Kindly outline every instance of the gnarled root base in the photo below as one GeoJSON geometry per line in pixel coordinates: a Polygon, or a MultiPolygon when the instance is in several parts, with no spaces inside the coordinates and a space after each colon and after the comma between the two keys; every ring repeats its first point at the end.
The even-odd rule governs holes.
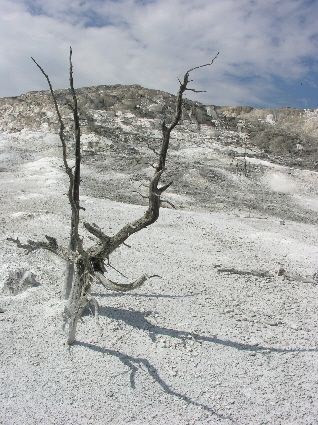
{"type": "Polygon", "coordinates": [[[84,267],[83,269],[78,263],[76,269],[76,277],[70,296],[69,304],[65,311],[65,318],[68,325],[68,336],[67,341],[68,345],[72,345],[75,340],[77,327],[78,323],[82,316],[84,309],[91,303],[94,307],[94,314],[98,325],[98,304],[96,300],[90,296],[90,289],[93,277],[107,289],[119,292],[127,292],[139,288],[149,279],[155,277],[161,277],[158,275],[153,275],[149,276],[145,274],[129,284],[122,284],[114,282],[106,278],[102,273],[98,272],[92,273],[84,267]]]}

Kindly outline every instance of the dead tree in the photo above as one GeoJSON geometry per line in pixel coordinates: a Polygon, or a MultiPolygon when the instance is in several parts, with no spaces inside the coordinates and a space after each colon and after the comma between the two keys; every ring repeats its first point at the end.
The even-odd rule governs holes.
{"type": "Polygon", "coordinates": [[[40,249],[48,250],[66,260],[70,265],[68,271],[65,294],[68,299],[68,305],[66,309],[66,313],[68,324],[68,344],[72,344],[75,340],[77,324],[82,314],[83,310],[89,303],[93,303],[96,311],[98,306],[95,300],[90,297],[91,284],[95,281],[101,282],[108,289],[118,291],[129,291],[139,287],[144,284],[146,280],[154,276],[143,275],[135,281],[127,285],[117,283],[109,280],[104,274],[106,270],[105,262],[109,260],[110,255],[132,235],[151,225],[158,219],[161,205],[163,201],[162,196],[172,183],[160,184],[166,168],[166,162],[171,133],[180,121],[182,113],[183,96],[186,91],[200,92],[188,87],[190,74],[194,70],[212,65],[219,53],[208,63],[189,69],[185,74],[180,84],[177,96],[175,114],[170,125],[163,121],[162,126],[162,139],[159,153],[153,176],[150,181],[148,191],[148,207],[142,216],[136,220],[125,225],[115,235],[106,235],[98,225],[84,222],[84,228],[97,239],[97,243],[85,250],[79,231],[80,217],[80,178],[81,156],[80,145],[81,141],[80,124],[77,98],[73,83],[72,49],[70,47],[69,64],[69,70],[70,92],[72,96],[72,104],[75,146],[75,165],[74,169],[69,166],[67,155],[65,128],[55,94],[48,76],[40,65],[32,58],[35,63],[47,80],[59,123],[59,135],[62,145],[63,160],[65,171],[69,179],[68,198],[71,208],[71,235],[68,249],[59,245],[54,237],[45,235],[46,241],[35,241],[29,240],[24,244],[18,239],[8,238],[28,253],[40,249]]]}

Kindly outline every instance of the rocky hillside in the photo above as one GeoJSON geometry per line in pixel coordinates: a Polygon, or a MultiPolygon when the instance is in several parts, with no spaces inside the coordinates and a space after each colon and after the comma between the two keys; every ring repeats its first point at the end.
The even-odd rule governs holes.
{"type": "MultiPolygon", "coordinates": [[[[259,150],[258,155],[281,163],[313,169],[317,168],[318,124],[318,110],[300,110],[291,108],[275,109],[258,109],[246,106],[238,107],[203,105],[197,102],[186,100],[184,107],[183,124],[188,126],[196,123],[198,135],[202,124],[211,128],[210,137],[224,142],[224,136],[237,146],[242,145],[242,138],[239,132],[247,134],[247,146],[259,150]]],[[[175,100],[174,96],[161,91],[148,89],[135,85],[130,86],[114,85],[82,88],[77,90],[83,122],[83,129],[86,133],[92,132],[103,135],[118,136],[110,119],[130,113],[139,118],[144,118],[150,120],[168,120],[174,110],[175,100]]],[[[20,131],[25,128],[38,129],[49,127],[51,129],[55,127],[56,119],[52,107],[50,95],[46,90],[41,92],[30,92],[18,97],[4,98],[0,99],[0,109],[2,118],[0,124],[0,130],[9,131],[20,131]]],[[[70,117],[70,111],[67,105],[71,100],[67,90],[57,90],[58,101],[64,106],[64,115],[70,117]]]]}
{"type": "MultiPolygon", "coordinates": [[[[177,207],[213,210],[241,210],[249,214],[254,210],[259,214],[269,212],[282,218],[304,221],[317,221],[316,208],[308,208],[309,197],[316,192],[316,170],[318,162],[318,110],[299,110],[288,108],[274,110],[245,107],[206,106],[186,99],[182,122],[174,132],[167,169],[166,178],[174,181],[168,200],[177,207]]],[[[95,196],[139,204],[147,201],[142,198],[143,184],[147,184],[161,136],[161,122],[170,120],[175,108],[175,97],[171,94],[134,85],[130,86],[115,85],[83,88],[77,90],[81,116],[84,166],[83,191],[95,196]]],[[[17,155],[18,163],[28,161],[39,154],[46,155],[48,146],[44,135],[57,133],[58,128],[50,96],[47,91],[28,93],[18,97],[0,99],[0,131],[10,135],[11,140],[10,147],[12,156],[17,155]]],[[[69,92],[59,89],[56,93],[66,123],[72,149],[72,124],[69,92]]],[[[9,166],[10,161],[1,161],[0,167],[4,170],[9,166]]],[[[59,155],[56,149],[52,154],[59,155]]]]}

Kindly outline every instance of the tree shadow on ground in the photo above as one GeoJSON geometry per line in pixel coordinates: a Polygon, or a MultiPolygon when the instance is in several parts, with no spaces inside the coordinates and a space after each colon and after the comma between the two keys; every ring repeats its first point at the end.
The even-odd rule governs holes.
{"type": "Polygon", "coordinates": [[[138,357],[134,357],[115,350],[105,348],[94,344],[83,342],[75,342],[74,345],[80,346],[104,354],[114,356],[119,359],[122,363],[130,369],[130,384],[133,389],[137,387],[135,382],[136,374],[140,369],[144,369],[163,390],[167,394],[175,397],[189,405],[192,405],[198,407],[220,419],[226,419],[233,423],[236,423],[232,418],[216,412],[216,410],[209,406],[194,400],[190,397],[175,390],[162,379],[157,370],[146,358],[138,357]]]}
{"type": "Polygon", "coordinates": [[[183,342],[190,339],[200,342],[208,342],[221,345],[239,350],[244,350],[254,352],[259,352],[264,354],[273,353],[289,353],[312,352],[318,352],[317,348],[282,348],[268,347],[256,344],[254,345],[229,340],[221,339],[215,336],[200,335],[194,332],[182,331],[155,325],[146,318],[151,315],[151,312],[141,312],[137,311],[111,307],[101,307],[99,311],[99,315],[115,320],[123,322],[128,325],[140,330],[148,332],[150,338],[155,341],[158,335],[167,336],[179,339],[183,342]]]}
{"type": "MultiPolygon", "coordinates": [[[[278,348],[247,344],[219,338],[215,336],[200,335],[194,332],[181,331],[152,324],[147,318],[152,312],[148,311],[144,312],[111,307],[101,307],[99,311],[99,315],[121,322],[136,329],[147,332],[152,341],[156,341],[157,336],[167,336],[181,340],[184,344],[188,340],[218,344],[226,347],[253,352],[258,352],[265,355],[271,353],[289,353],[312,352],[318,352],[317,348],[278,348]]],[[[75,342],[75,345],[81,346],[103,354],[114,356],[130,369],[130,384],[132,388],[136,387],[135,379],[137,372],[141,369],[145,369],[151,378],[168,394],[177,398],[186,403],[200,408],[219,418],[228,420],[232,423],[236,423],[232,418],[218,413],[211,407],[190,398],[190,397],[175,390],[162,379],[157,370],[146,358],[138,357],[134,357],[120,352],[116,350],[108,349],[94,344],[83,342],[75,342]]]]}

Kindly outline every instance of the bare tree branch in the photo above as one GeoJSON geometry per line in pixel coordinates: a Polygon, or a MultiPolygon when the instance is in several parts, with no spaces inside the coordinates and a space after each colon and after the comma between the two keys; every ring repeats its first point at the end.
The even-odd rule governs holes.
{"type": "Polygon", "coordinates": [[[148,196],[143,195],[141,192],[135,190],[131,192],[133,193],[137,193],[138,195],[144,199],[148,199],[148,196]]]}
{"type": "Polygon", "coordinates": [[[175,205],[170,201],[168,200],[161,199],[161,204],[165,203],[169,205],[174,209],[176,209],[175,205]]]}
{"type": "Polygon", "coordinates": [[[211,62],[191,68],[187,71],[188,74],[197,69],[209,66],[211,66],[217,58],[220,52],[218,51],[217,53],[211,61],[211,62]]]}
{"type": "MultiPolygon", "coordinates": [[[[68,165],[67,156],[66,140],[65,131],[65,127],[59,108],[55,94],[50,80],[48,76],[44,70],[36,61],[32,56],[31,58],[32,60],[40,70],[46,79],[49,86],[50,91],[53,102],[60,126],[59,135],[62,144],[63,154],[63,161],[65,170],[69,178],[70,182],[70,189],[73,185],[73,175],[71,167],[68,165]]],[[[69,201],[72,202],[71,193],[69,189],[69,201]]]]}
{"type": "Polygon", "coordinates": [[[24,249],[26,252],[28,254],[37,250],[42,249],[49,251],[57,255],[67,261],[76,261],[77,257],[76,254],[70,251],[65,248],[58,245],[56,239],[47,235],[44,235],[48,242],[42,241],[38,241],[28,240],[26,244],[21,243],[20,238],[13,239],[15,238],[7,238],[7,240],[16,244],[18,248],[24,249]]]}
{"type": "Polygon", "coordinates": [[[153,223],[158,219],[161,203],[160,196],[173,183],[171,182],[158,188],[161,177],[165,169],[166,159],[170,141],[170,136],[171,132],[181,120],[182,112],[183,96],[189,82],[189,75],[193,70],[211,65],[217,57],[219,52],[210,63],[201,65],[190,69],[186,72],[180,85],[177,97],[176,106],[176,111],[173,120],[169,126],[164,120],[162,124],[162,140],[161,147],[157,164],[155,168],[155,172],[150,182],[148,191],[148,207],[142,217],[126,225],[121,229],[105,243],[99,238],[102,243],[91,247],[88,251],[88,255],[98,263],[109,256],[113,251],[126,241],[129,236],[147,227],[153,223]]]}
{"type": "Polygon", "coordinates": [[[161,194],[169,188],[173,183],[172,181],[167,184],[159,188],[158,187],[158,192],[161,194]]]}
{"type": "MultiPolygon", "coordinates": [[[[76,205],[76,209],[79,210],[79,197],[80,177],[81,155],[80,147],[81,148],[80,141],[81,143],[80,136],[81,136],[80,131],[80,126],[78,108],[78,104],[76,95],[74,87],[73,76],[72,52],[72,48],[70,46],[69,63],[69,72],[70,90],[72,95],[73,101],[73,117],[74,127],[75,149],[75,168],[74,172],[73,193],[73,200],[76,205]]],[[[77,225],[77,233],[78,231],[78,222],[77,225]]]]}
{"type": "Polygon", "coordinates": [[[79,212],[80,208],[79,201],[80,176],[81,160],[81,142],[80,125],[78,109],[78,104],[76,95],[74,87],[73,74],[72,53],[72,49],[70,46],[69,55],[69,73],[70,91],[72,96],[73,102],[73,118],[74,128],[75,150],[75,165],[73,182],[72,191],[72,200],[71,204],[72,210],[71,226],[70,249],[74,251],[79,247],[78,241],[79,239],[79,235],[78,231],[79,225],[79,212]]]}
{"type": "Polygon", "coordinates": [[[86,229],[92,234],[99,239],[104,241],[107,244],[110,239],[110,237],[105,234],[100,228],[99,226],[94,223],[90,224],[86,222],[83,223],[83,224],[86,229]]]}
{"type": "Polygon", "coordinates": [[[206,93],[206,90],[198,90],[191,88],[186,88],[186,91],[191,91],[197,93],[206,93]]]}
{"type": "MultiPolygon", "coordinates": [[[[75,165],[74,174],[68,163],[67,158],[67,152],[65,132],[65,127],[51,82],[48,76],[44,70],[36,61],[32,56],[31,59],[36,65],[47,80],[60,126],[59,135],[62,145],[63,159],[64,167],[69,179],[68,197],[72,212],[71,221],[71,232],[69,249],[73,251],[80,247],[78,230],[79,222],[79,209],[80,211],[79,200],[80,172],[81,153],[80,155],[80,127],[77,100],[73,82],[72,48],[70,46],[69,63],[69,73],[70,89],[73,100],[73,107],[72,105],[74,127],[75,145],[75,165]]],[[[68,264],[67,269],[67,273],[64,291],[65,298],[69,297],[74,274],[74,265],[68,264]]]]}
{"type": "MultiPolygon", "coordinates": [[[[81,179],[80,177],[81,163],[81,141],[80,124],[77,99],[74,87],[72,56],[72,49],[70,46],[69,55],[69,75],[70,91],[72,96],[73,104],[72,110],[73,112],[74,134],[75,146],[75,167],[72,181],[70,185],[69,193],[71,198],[70,202],[72,214],[71,215],[71,227],[69,247],[72,251],[79,250],[83,255],[84,253],[82,243],[79,236],[79,213],[81,208],[79,204],[79,191],[81,179]]],[[[70,262],[67,266],[66,277],[64,291],[64,296],[66,299],[70,296],[74,279],[75,265],[70,262]]]]}
{"type": "Polygon", "coordinates": [[[120,275],[125,278],[128,279],[128,276],[127,276],[114,266],[111,264],[109,258],[107,260],[107,267],[109,267],[114,270],[120,275]]]}

